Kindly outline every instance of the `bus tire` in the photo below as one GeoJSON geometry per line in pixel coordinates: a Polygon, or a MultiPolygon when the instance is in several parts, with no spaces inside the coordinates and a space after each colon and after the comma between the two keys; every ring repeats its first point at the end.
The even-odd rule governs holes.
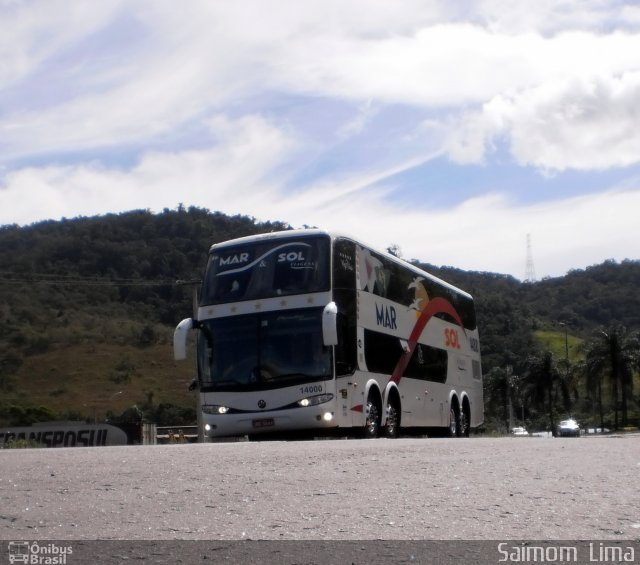
{"type": "Polygon", "coordinates": [[[366,416],[365,425],[363,429],[363,437],[366,439],[373,439],[377,437],[380,430],[380,426],[381,416],[379,407],[372,395],[369,394],[366,407],[366,416]]]}
{"type": "Polygon", "coordinates": [[[447,437],[453,438],[455,437],[459,437],[460,433],[460,423],[459,412],[456,405],[452,404],[450,408],[449,419],[449,424],[447,428],[447,437]]]}
{"type": "Polygon", "coordinates": [[[387,420],[384,429],[384,436],[391,439],[399,438],[400,426],[400,409],[397,400],[390,400],[387,407],[387,420]]]}
{"type": "Polygon", "coordinates": [[[469,437],[470,433],[470,409],[467,401],[465,400],[463,403],[463,408],[460,414],[459,437],[469,437]]]}

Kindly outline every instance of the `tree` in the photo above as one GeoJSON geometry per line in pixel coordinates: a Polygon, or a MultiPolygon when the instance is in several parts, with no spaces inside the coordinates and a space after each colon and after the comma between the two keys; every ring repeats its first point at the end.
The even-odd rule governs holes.
{"type": "Polygon", "coordinates": [[[487,411],[496,416],[502,423],[504,428],[509,431],[513,424],[513,408],[514,404],[522,406],[522,398],[520,382],[520,378],[513,374],[513,368],[510,364],[505,367],[495,367],[486,374],[484,380],[485,403],[489,410],[487,411]]]}
{"type": "Polygon", "coordinates": [[[401,247],[397,244],[394,243],[387,247],[387,252],[396,257],[401,258],[402,258],[402,252],[401,247]]]}
{"type": "Polygon", "coordinates": [[[614,413],[614,428],[618,430],[620,423],[620,411],[623,426],[628,425],[628,403],[632,399],[633,385],[633,368],[638,365],[640,342],[638,334],[629,333],[626,328],[618,323],[607,328],[596,331],[592,340],[587,347],[586,360],[586,382],[589,389],[597,391],[600,404],[601,424],[603,424],[603,418],[601,402],[603,377],[607,377],[611,385],[611,396],[614,413]]]}
{"type": "Polygon", "coordinates": [[[557,400],[560,393],[563,410],[569,410],[571,406],[571,401],[566,374],[560,371],[553,355],[549,350],[537,355],[533,355],[527,359],[525,375],[527,394],[534,403],[541,405],[548,415],[551,430],[554,436],[556,432],[555,415],[557,400]]]}
{"type": "Polygon", "coordinates": [[[604,432],[604,419],[603,396],[602,392],[603,386],[603,373],[600,368],[600,364],[587,358],[579,364],[578,369],[583,374],[585,382],[585,386],[590,407],[593,413],[595,407],[600,425],[600,430],[604,432]]]}

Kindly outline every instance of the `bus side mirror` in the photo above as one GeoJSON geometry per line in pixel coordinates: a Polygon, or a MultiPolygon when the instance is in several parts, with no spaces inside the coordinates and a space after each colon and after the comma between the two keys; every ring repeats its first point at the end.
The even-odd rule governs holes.
{"type": "Polygon", "coordinates": [[[190,331],[194,326],[194,322],[192,318],[187,318],[180,322],[174,331],[173,341],[174,359],[178,361],[186,359],[187,355],[186,351],[187,343],[187,337],[190,331]]]}
{"type": "Polygon", "coordinates": [[[337,316],[338,310],[335,302],[331,302],[326,305],[323,311],[322,322],[323,342],[325,346],[334,346],[338,344],[337,327],[337,316]]]}

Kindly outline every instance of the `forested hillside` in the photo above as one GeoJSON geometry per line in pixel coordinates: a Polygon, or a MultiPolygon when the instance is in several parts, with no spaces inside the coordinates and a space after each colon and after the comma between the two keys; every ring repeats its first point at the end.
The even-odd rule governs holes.
{"type": "Polygon", "coordinates": [[[173,363],[171,345],[172,329],[179,320],[192,314],[191,287],[178,285],[176,281],[200,278],[210,244],[243,235],[286,229],[285,223],[259,223],[248,217],[231,217],[196,208],[180,209],[155,215],[146,211],[34,224],[27,227],[3,226],[0,232],[0,423],[20,424],[53,419],[113,418],[125,411],[142,410],[147,418],[162,425],[195,421],[195,399],[186,389],[195,372],[190,363],[173,363]]]}
{"type": "MultiPolygon", "coordinates": [[[[232,217],[202,209],[182,208],[157,214],[145,211],[0,228],[0,424],[18,425],[51,418],[124,418],[133,410],[143,412],[149,420],[172,425],[195,420],[193,393],[186,391],[194,370],[190,365],[173,363],[170,340],[176,322],[191,314],[191,288],[175,282],[200,278],[210,244],[235,237],[289,228],[286,224],[275,222],[260,223],[249,217],[232,217]]],[[[613,332],[632,346],[640,325],[640,302],[637,295],[640,278],[640,261],[609,262],[536,283],[523,283],[509,276],[421,264],[428,271],[472,293],[476,298],[486,386],[487,427],[505,430],[507,404],[516,402],[518,393],[526,422],[543,427],[549,407],[535,400],[533,377],[536,360],[548,355],[562,378],[555,377],[556,410],[577,412],[588,420],[598,411],[585,366],[599,335],[613,332]],[[568,403],[562,396],[566,384],[568,403]]],[[[630,395],[624,399],[626,424],[638,418],[637,356],[629,356],[630,377],[621,381],[630,395]]],[[[605,380],[601,420],[617,418],[618,403],[605,402],[614,384],[605,380]]]]}

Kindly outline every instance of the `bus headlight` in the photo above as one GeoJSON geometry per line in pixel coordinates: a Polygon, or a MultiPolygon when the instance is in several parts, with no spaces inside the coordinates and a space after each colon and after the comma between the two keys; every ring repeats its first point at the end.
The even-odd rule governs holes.
{"type": "Polygon", "coordinates": [[[321,395],[317,395],[305,398],[298,401],[298,405],[304,407],[313,406],[325,403],[331,401],[333,398],[333,394],[323,394],[321,395]]]}
{"type": "Polygon", "coordinates": [[[229,411],[228,407],[221,405],[203,405],[202,408],[203,413],[212,415],[225,414],[229,411]]]}

